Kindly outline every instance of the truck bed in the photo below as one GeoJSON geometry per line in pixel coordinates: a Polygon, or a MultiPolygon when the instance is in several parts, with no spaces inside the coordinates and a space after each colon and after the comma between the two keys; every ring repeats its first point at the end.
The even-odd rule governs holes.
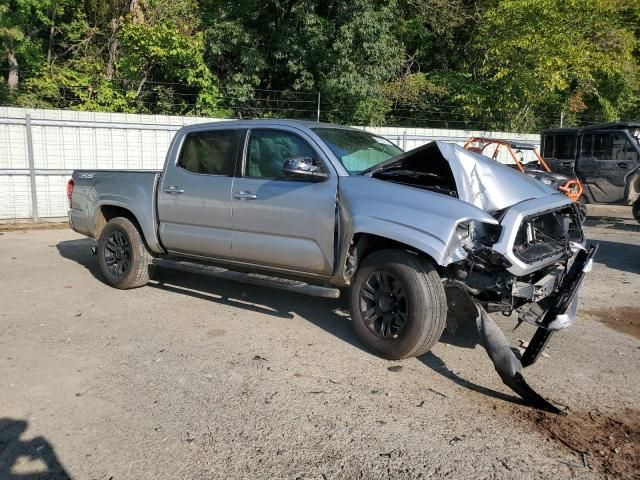
{"type": "Polygon", "coordinates": [[[148,170],[74,170],[72,177],[74,187],[71,207],[69,213],[69,220],[72,228],[78,232],[96,238],[96,225],[102,205],[107,205],[124,208],[131,211],[138,221],[151,250],[157,252],[162,252],[158,239],[157,230],[156,199],[156,191],[161,171],[148,170]]]}

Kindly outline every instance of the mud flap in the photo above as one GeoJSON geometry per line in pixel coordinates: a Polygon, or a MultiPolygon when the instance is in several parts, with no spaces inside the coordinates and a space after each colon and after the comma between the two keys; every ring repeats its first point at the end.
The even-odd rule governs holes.
{"type": "Polygon", "coordinates": [[[515,355],[502,331],[481,305],[477,305],[478,315],[476,322],[481,345],[484,347],[493,363],[496,370],[505,385],[506,385],[534,407],[553,413],[565,415],[565,413],[533,390],[526,382],[521,373],[523,366],[519,358],[515,355]]]}

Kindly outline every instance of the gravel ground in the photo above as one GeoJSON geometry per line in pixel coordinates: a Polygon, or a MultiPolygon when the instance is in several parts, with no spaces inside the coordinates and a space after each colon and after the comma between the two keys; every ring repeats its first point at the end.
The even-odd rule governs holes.
{"type": "MultiPolygon", "coordinates": [[[[567,407],[567,417],[548,416],[523,405],[500,381],[483,349],[470,345],[464,337],[445,336],[428,355],[399,362],[383,361],[364,350],[353,335],[344,301],[314,299],[297,294],[168,271],[160,272],[150,286],[132,291],[118,291],[103,284],[88,240],[68,230],[1,231],[0,237],[0,478],[150,479],[167,478],[455,478],[459,479],[534,478],[640,478],[640,343],[637,326],[640,315],[640,232],[625,208],[591,207],[587,235],[602,245],[584,291],[577,325],[553,337],[545,357],[525,372],[526,380],[546,398],[567,407]]],[[[526,325],[513,332],[514,318],[494,316],[515,346],[534,332],[526,325]]]]}

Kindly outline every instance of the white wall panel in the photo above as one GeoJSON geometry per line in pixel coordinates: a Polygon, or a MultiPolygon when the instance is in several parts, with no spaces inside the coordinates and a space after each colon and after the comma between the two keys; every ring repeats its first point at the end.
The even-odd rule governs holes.
{"type": "Polygon", "coordinates": [[[67,215],[68,205],[68,201],[66,197],[66,185],[69,177],[65,175],[43,175],[36,177],[36,186],[38,206],[38,212],[39,216],[44,218],[49,217],[63,217],[67,215]]]}
{"type": "Polygon", "coordinates": [[[11,125],[3,124],[0,119],[0,169],[21,169],[28,168],[27,153],[27,146],[25,128],[20,125],[11,125]]]}
{"type": "MultiPolygon", "coordinates": [[[[0,219],[30,218],[32,214],[29,176],[23,171],[28,168],[26,128],[23,122],[29,113],[33,121],[32,129],[34,164],[37,171],[36,184],[38,213],[40,217],[64,217],[67,211],[66,184],[69,176],[46,170],[101,169],[161,169],[170,143],[178,126],[221,120],[212,118],[69,111],[0,107],[0,170],[7,170],[10,174],[0,172],[0,219]],[[37,125],[38,120],[57,121],[85,122],[83,125],[37,125]],[[145,125],[167,126],[166,129],[155,130],[145,129],[145,125]],[[86,122],[104,122],[90,126],[86,122]]],[[[471,136],[517,139],[539,144],[539,136],[499,132],[484,132],[447,129],[378,127],[367,127],[366,130],[385,136],[400,146],[412,149],[436,139],[463,143],[471,136]]]]}
{"type": "Polygon", "coordinates": [[[8,219],[31,218],[31,199],[29,175],[0,175],[0,219],[4,220],[8,219]]]}

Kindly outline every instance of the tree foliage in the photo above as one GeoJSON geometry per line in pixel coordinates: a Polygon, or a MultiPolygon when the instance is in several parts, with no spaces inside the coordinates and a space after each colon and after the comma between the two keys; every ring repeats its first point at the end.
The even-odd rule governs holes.
{"type": "Polygon", "coordinates": [[[263,116],[315,118],[316,92],[321,94],[323,120],[359,124],[531,130],[558,124],[561,113],[569,125],[640,116],[640,0],[389,0],[235,0],[31,0],[0,0],[0,100],[3,104],[102,111],[244,117],[263,116]]]}

